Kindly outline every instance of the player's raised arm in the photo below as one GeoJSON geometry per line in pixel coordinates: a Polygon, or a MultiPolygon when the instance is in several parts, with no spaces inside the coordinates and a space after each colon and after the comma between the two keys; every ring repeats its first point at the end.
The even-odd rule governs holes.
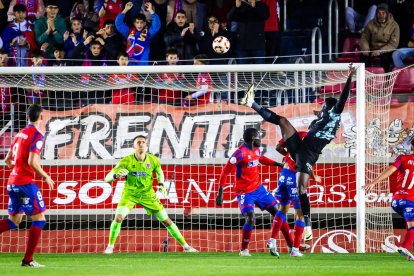
{"type": "Polygon", "coordinates": [[[378,177],[371,182],[367,184],[364,188],[366,192],[368,192],[376,185],[382,181],[386,179],[396,171],[398,169],[393,165],[391,165],[383,171],[378,177]]]}
{"type": "Polygon", "coordinates": [[[344,107],[349,96],[351,88],[351,85],[352,77],[356,70],[352,63],[349,66],[348,78],[344,88],[343,91],[342,91],[338,101],[334,107],[334,109],[335,113],[339,114],[343,112],[344,107]]]}

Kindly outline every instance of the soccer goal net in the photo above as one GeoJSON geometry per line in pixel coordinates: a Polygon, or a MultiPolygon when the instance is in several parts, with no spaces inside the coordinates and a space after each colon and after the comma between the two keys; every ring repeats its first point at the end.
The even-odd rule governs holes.
{"type": "MultiPolygon", "coordinates": [[[[110,226],[124,186],[123,180],[105,184],[104,177],[117,163],[119,159],[133,152],[132,139],[140,134],[148,136],[148,151],[159,157],[165,174],[169,198],[159,196],[169,215],[181,230],[188,243],[201,251],[239,251],[244,218],[240,214],[234,189],[235,177],[230,177],[224,189],[224,205],[216,208],[214,199],[218,189],[218,181],[223,165],[241,143],[244,128],[255,127],[263,131],[262,154],[281,162],[281,156],[274,149],[281,136],[279,128],[266,122],[251,109],[238,104],[240,95],[253,82],[256,87],[256,101],[289,119],[298,130],[306,131],[309,124],[315,118],[314,111],[319,110],[324,97],[339,95],[347,78],[348,64],[286,64],[282,65],[260,65],[109,67],[76,67],[0,68],[0,86],[2,93],[3,105],[0,152],[3,160],[14,135],[26,124],[25,111],[29,104],[38,103],[44,107],[43,129],[46,139],[41,157],[43,166],[57,183],[56,189],[51,190],[37,177],[36,182],[41,188],[47,207],[47,223],[40,246],[40,251],[46,253],[67,252],[102,252],[107,244],[110,226]]],[[[310,196],[313,234],[310,252],[348,252],[385,251],[387,242],[394,242],[400,234],[394,233],[390,203],[390,185],[383,185],[366,196],[361,187],[380,173],[397,151],[408,149],[401,146],[408,135],[405,126],[411,123],[408,110],[411,106],[390,105],[392,88],[397,72],[386,74],[373,74],[365,70],[364,64],[357,64],[357,73],[352,82],[352,92],[342,116],[341,125],[336,137],[324,150],[314,170],[322,179],[321,183],[311,182],[308,191],[310,196]],[[388,146],[392,138],[393,146],[388,146]]],[[[137,206],[125,219],[114,252],[177,251],[182,249],[156,219],[137,206]]],[[[271,215],[256,208],[256,222],[250,247],[251,251],[264,251],[272,223],[271,215]]],[[[29,220],[22,223],[17,231],[3,233],[0,237],[0,251],[5,252],[24,251],[29,220]]],[[[270,192],[277,187],[279,168],[261,166],[261,180],[270,192]]],[[[4,188],[0,196],[1,216],[6,216],[8,199],[6,185],[10,171],[1,160],[0,178],[4,188]]],[[[281,234],[278,244],[281,251],[287,250],[281,234]]],[[[287,217],[292,227],[294,220],[291,212],[287,217]]]]}

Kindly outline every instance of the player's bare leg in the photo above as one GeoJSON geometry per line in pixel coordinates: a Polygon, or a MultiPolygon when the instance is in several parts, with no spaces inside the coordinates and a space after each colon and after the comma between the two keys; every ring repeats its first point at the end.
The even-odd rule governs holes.
{"type": "Polygon", "coordinates": [[[309,183],[310,175],[306,173],[301,172],[297,172],[296,176],[297,184],[298,188],[299,198],[301,202],[302,213],[303,213],[305,224],[305,228],[303,234],[303,238],[305,242],[313,239],[313,235],[311,225],[310,208],[310,204],[309,199],[307,193],[307,184],[309,183]]]}

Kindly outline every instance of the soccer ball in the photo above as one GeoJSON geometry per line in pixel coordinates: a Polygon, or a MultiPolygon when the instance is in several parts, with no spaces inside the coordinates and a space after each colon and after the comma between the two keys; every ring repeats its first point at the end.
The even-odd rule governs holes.
{"type": "Polygon", "coordinates": [[[212,45],[214,51],[219,54],[224,54],[229,51],[230,47],[230,43],[229,39],[223,36],[219,36],[215,38],[212,45]]]}

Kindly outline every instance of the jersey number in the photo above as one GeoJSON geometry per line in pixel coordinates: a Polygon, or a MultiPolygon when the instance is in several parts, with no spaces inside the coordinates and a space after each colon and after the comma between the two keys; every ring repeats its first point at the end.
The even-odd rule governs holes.
{"type": "MultiPolygon", "coordinates": [[[[19,149],[19,145],[20,144],[16,143],[13,145],[12,152],[12,165],[15,165],[16,163],[17,154],[19,149]]],[[[16,175],[16,167],[14,167],[11,173],[11,174],[16,175]]]]}
{"type": "MultiPolygon", "coordinates": [[[[406,169],[405,172],[405,174],[402,185],[402,186],[400,187],[405,188],[406,184],[407,184],[407,180],[411,172],[409,169],[406,169]]],[[[407,190],[411,189],[414,185],[414,175],[413,176],[411,179],[411,181],[408,187],[407,186],[407,190]]],[[[413,173],[412,171],[412,174],[414,174],[414,171],[413,173]]]]}

